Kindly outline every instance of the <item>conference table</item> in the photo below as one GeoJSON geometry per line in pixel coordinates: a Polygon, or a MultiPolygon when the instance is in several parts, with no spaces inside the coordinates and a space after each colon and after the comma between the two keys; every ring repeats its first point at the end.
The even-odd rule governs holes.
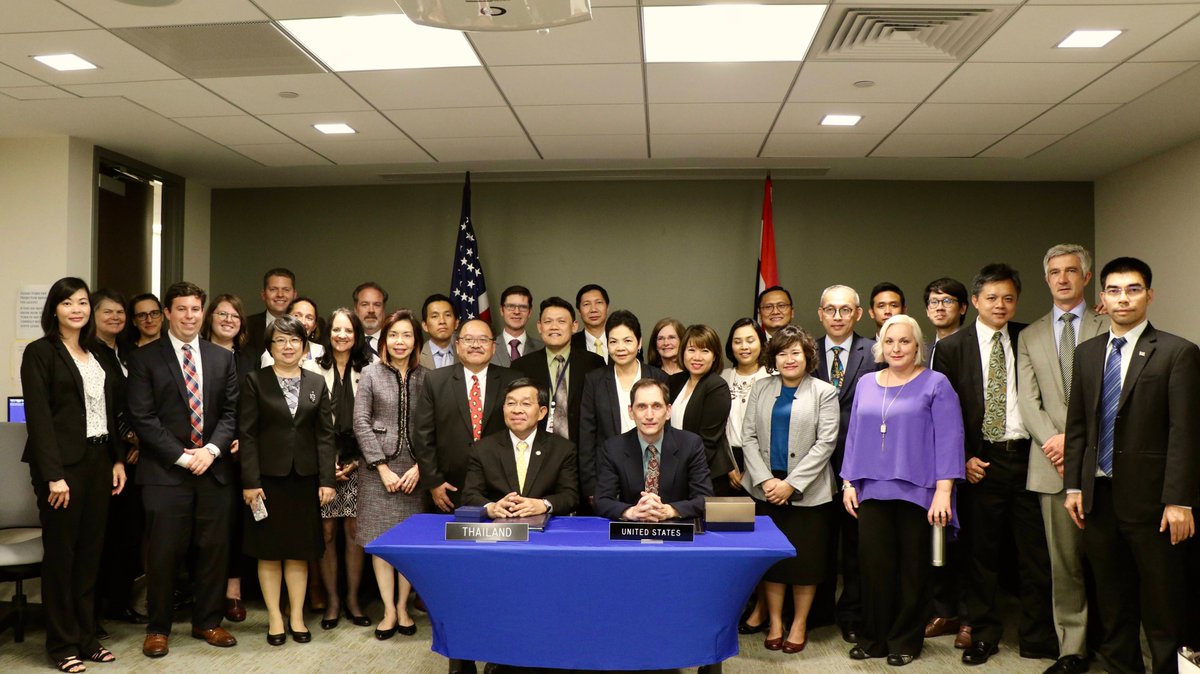
{"type": "Polygon", "coordinates": [[[554,517],[544,532],[530,531],[528,542],[445,541],[445,525],[452,515],[414,515],[367,545],[366,552],[383,558],[411,580],[427,606],[433,629],[432,649],[445,657],[525,667],[614,670],[682,668],[720,662],[738,653],[737,622],[745,601],[764,572],[778,560],[794,556],[794,549],[768,517],[757,517],[754,532],[708,532],[696,535],[694,542],[609,541],[609,520],[592,517],[554,517]]]}

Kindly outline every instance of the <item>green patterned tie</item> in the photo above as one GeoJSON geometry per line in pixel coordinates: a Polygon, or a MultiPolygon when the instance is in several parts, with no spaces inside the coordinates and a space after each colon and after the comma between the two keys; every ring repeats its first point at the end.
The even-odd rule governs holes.
{"type": "Polygon", "coordinates": [[[1006,424],[1007,386],[1007,375],[1004,351],[1000,333],[996,332],[993,336],[988,365],[988,381],[985,392],[985,412],[983,422],[983,438],[990,442],[1000,442],[1004,436],[1006,424]]]}
{"type": "Polygon", "coordinates": [[[831,366],[830,381],[837,391],[841,391],[844,381],[844,367],[839,354],[844,350],[843,347],[835,346],[831,348],[834,356],[834,360],[831,366]]]}

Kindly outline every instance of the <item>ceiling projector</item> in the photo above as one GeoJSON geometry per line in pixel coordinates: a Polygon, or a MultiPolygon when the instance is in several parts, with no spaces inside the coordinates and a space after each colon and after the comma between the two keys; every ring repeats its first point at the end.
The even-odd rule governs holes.
{"type": "Polygon", "coordinates": [[[421,25],[465,31],[514,31],[546,29],[591,20],[590,0],[399,0],[400,8],[410,20],[421,25]]]}

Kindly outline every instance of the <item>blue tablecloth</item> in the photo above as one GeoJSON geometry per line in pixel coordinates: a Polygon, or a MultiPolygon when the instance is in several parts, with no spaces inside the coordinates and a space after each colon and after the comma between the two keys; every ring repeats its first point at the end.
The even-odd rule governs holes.
{"type": "Polygon", "coordinates": [[[433,650],[447,657],[519,666],[583,669],[658,669],[696,666],[723,661],[738,653],[737,621],[745,601],[762,575],[775,561],[795,555],[794,548],[768,518],[758,516],[754,532],[707,532],[691,543],[644,544],[636,541],[608,541],[608,520],[588,517],[555,517],[545,532],[531,532],[529,542],[481,543],[444,540],[444,523],[453,519],[447,515],[414,515],[369,544],[365,550],[390,562],[413,583],[429,608],[433,631],[433,650]]]}

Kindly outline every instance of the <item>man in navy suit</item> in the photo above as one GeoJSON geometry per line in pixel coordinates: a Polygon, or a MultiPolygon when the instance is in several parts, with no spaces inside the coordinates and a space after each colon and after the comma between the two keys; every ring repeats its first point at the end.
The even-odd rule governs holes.
{"type": "Polygon", "coordinates": [[[232,353],[198,338],[207,294],[195,284],[180,282],[169,287],[162,300],[168,328],[164,337],[130,354],[127,399],[132,425],[139,438],[141,455],[136,481],[142,486],[149,546],[147,572],[147,606],[150,619],[142,652],[151,658],[167,655],[172,620],[174,575],[190,548],[196,551],[193,576],[195,601],[192,618],[192,636],[222,647],[235,645],[237,640],[222,627],[233,500],[234,469],[230,456],[235,437],[238,390],[237,375],[232,353]]]}
{"type": "Polygon", "coordinates": [[[609,439],[603,447],[599,461],[595,505],[597,514],[605,518],[655,522],[676,518],[691,518],[703,515],[704,498],[713,494],[702,441],[698,435],[670,427],[671,408],[666,384],[649,378],[636,381],[631,390],[630,414],[636,424],[636,429],[609,439]]]}
{"type": "MultiPolygon", "coordinates": [[[[825,335],[819,342],[820,365],[814,373],[818,378],[834,385],[838,392],[840,419],[838,437],[831,463],[836,474],[840,474],[855,389],[860,378],[876,371],[877,366],[872,355],[873,339],[860,336],[853,330],[863,314],[858,293],[846,285],[833,285],[823,290],[818,309],[818,318],[825,330],[825,335]]],[[[835,608],[836,620],[847,643],[857,642],[857,630],[862,618],[862,602],[859,576],[857,520],[849,515],[843,508],[837,508],[841,546],[843,590],[835,608]]],[[[833,590],[832,583],[822,594],[827,600],[822,604],[827,607],[833,590]]]]}

